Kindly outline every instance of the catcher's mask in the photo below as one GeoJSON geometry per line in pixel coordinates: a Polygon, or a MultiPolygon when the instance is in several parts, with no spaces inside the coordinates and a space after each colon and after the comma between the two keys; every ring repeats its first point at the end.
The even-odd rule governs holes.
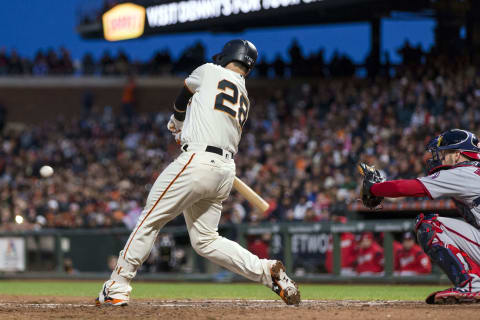
{"type": "Polygon", "coordinates": [[[426,168],[429,175],[439,170],[446,168],[451,166],[441,164],[445,157],[438,151],[447,150],[458,150],[464,156],[471,160],[480,160],[480,154],[479,141],[475,134],[466,130],[456,129],[451,129],[441,134],[430,141],[426,146],[426,151],[430,152],[432,156],[430,159],[426,160],[426,168]]]}

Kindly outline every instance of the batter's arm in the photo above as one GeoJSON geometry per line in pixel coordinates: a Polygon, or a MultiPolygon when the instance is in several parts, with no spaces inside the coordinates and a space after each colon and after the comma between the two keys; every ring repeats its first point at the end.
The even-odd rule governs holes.
{"type": "Polygon", "coordinates": [[[193,94],[187,86],[186,83],[179,93],[175,101],[174,108],[174,117],[179,121],[184,121],[187,107],[189,101],[193,95],[193,94]]]}

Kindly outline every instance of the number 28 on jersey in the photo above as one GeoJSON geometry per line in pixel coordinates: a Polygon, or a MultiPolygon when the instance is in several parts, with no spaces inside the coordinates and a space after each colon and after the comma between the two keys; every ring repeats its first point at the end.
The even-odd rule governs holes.
{"type": "Polygon", "coordinates": [[[217,88],[221,91],[216,95],[215,100],[214,109],[225,112],[230,116],[234,118],[238,119],[241,128],[243,128],[248,116],[249,108],[249,101],[242,93],[239,98],[238,88],[235,84],[229,81],[224,79],[224,80],[219,81],[217,88]],[[227,106],[226,101],[228,104],[227,106]]]}

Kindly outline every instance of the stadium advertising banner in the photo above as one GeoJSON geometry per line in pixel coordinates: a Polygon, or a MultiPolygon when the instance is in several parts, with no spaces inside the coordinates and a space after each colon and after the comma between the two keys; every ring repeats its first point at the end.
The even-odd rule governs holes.
{"type": "Polygon", "coordinates": [[[274,24],[283,25],[291,23],[293,18],[305,22],[318,22],[320,10],[333,7],[341,7],[345,4],[363,2],[368,0],[193,0],[173,1],[169,0],[143,1],[139,0],[134,3],[121,3],[104,13],[102,18],[103,30],[103,36],[106,40],[113,41],[131,39],[146,35],[176,32],[221,31],[237,31],[243,28],[274,24]]]}
{"type": "Polygon", "coordinates": [[[177,24],[231,16],[241,14],[246,14],[268,10],[278,9],[324,1],[325,0],[187,0],[155,5],[146,8],[148,23],[150,28],[160,27],[177,24]]]}
{"type": "Polygon", "coordinates": [[[239,32],[245,29],[254,28],[299,25],[317,25],[323,23],[366,21],[372,18],[375,3],[384,3],[384,0],[176,0],[132,0],[128,2],[122,2],[104,13],[102,17],[102,23],[91,22],[79,25],[77,29],[83,38],[103,38],[110,41],[126,40],[149,35],[188,32],[239,32]]]}
{"type": "Polygon", "coordinates": [[[145,19],[145,8],[139,5],[128,3],[124,3],[116,6],[102,15],[104,38],[109,41],[114,41],[130,39],[139,37],[144,33],[145,19]]]}
{"type": "Polygon", "coordinates": [[[6,237],[4,238],[0,238],[0,271],[25,271],[26,266],[25,259],[25,238],[14,238],[6,237]]]}

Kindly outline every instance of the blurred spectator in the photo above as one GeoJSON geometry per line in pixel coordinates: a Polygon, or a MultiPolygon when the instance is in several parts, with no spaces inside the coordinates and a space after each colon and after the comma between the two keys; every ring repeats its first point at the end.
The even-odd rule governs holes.
{"type": "Polygon", "coordinates": [[[261,259],[269,259],[270,255],[269,254],[269,246],[271,239],[271,234],[267,233],[263,233],[265,234],[251,236],[249,240],[247,245],[247,249],[252,253],[256,255],[261,259]]]}
{"type": "MultiPolygon", "coordinates": [[[[403,249],[403,244],[400,242],[394,239],[393,242],[393,252],[394,260],[396,256],[399,251],[403,249]]],[[[383,238],[382,236],[382,240],[383,242],[383,238]]],[[[382,234],[383,236],[383,233],[382,234]]]]}
{"type": "Polygon", "coordinates": [[[268,76],[269,66],[264,55],[262,55],[258,62],[256,64],[255,69],[258,75],[258,77],[263,78],[267,78],[268,76]]]}
{"type": "Polygon", "coordinates": [[[131,64],[127,55],[123,50],[120,50],[115,60],[114,61],[114,74],[117,75],[126,75],[130,73],[131,72],[130,67],[131,64]]]}
{"type": "Polygon", "coordinates": [[[413,65],[417,66],[421,64],[423,55],[423,52],[420,44],[416,47],[412,47],[409,42],[408,40],[405,40],[403,47],[402,47],[396,51],[402,56],[402,63],[405,65],[413,65]]]}
{"type": "Polygon", "coordinates": [[[137,89],[135,80],[134,76],[130,74],[127,79],[127,82],[123,89],[122,100],[122,107],[124,115],[126,116],[129,121],[131,121],[133,116],[135,113],[136,95],[136,91],[137,89]]]}
{"type": "Polygon", "coordinates": [[[74,261],[70,258],[64,258],[63,265],[64,263],[64,272],[68,274],[73,274],[78,272],[78,271],[74,269],[73,262],[74,261]]]}
{"type": "Polygon", "coordinates": [[[325,74],[324,69],[325,65],[324,58],[324,50],[320,49],[317,53],[313,53],[308,57],[306,65],[307,70],[306,71],[306,76],[311,75],[319,77],[323,77],[325,74]]]}
{"type": "Polygon", "coordinates": [[[289,55],[291,63],[291,73],[292,77],[296,77],[303,76],[304,61],[304,58],[300,47],[298,43],[297,39],[294,39],[289,49],[289,55]]]}
{"type": "MultiPolygon", "coordinates": [[[[340,273],[341,275],[350,276],[355,275],[355,268],[357,261],[357,246],[354,233],[342,233],[340,237],[341,259],[341,268],[340,273]]],[[[328,273],[333,273],[333,245],[332,238],[330,238],[329,246],[326,253],[325,268],[328,273]]]]}
{"type": "Polygon", "coordinates": [[[7,55],[6,50],[3,46],[1,49],[0,47],[0,75],[4,75],[8,74],[9,70],[9,60],[7,55]]]}
{"type": "MultiPolygon", "coordinates": [[[[0,100],[0,134],[2,134],[4,129],[7,122],[7,109],[4,104],[0,100]]],[[[1,171],[0,173],[1,175],[1,171]]]]}
{"type": "Polygon", "coordinates": [[[170,74],[172,71],[172,60],[169,51],[165,49],[166,50],[158,51],[154,54],[154,56],[150,62],[150,66],[149,70],[152,74],[157,75],[163,75],[170,74]]]}
{"type": "Polygon", "coordinates": [[[94,97],[93,93],[89,90],[88,89],[83,93],[82,102],[83,102],[82,115],[83,118],[88,118],[91,114],[94,103],[94,97]]]}
{"type": "Polygon", "coordinates": [[[63,74],[73,74],[74,70],[73,65],[73,63],[70,56],[70,52],[65,48],[63,46],[60,50],[61,54],[58,64],[59,64],[59,72],[63,74]]]}
{"type": "Polygon", "coordinates": [[[169,271],[173,270],[176,266],[177,262],[175,254],[175,240],[171,234],[161,234],[158,238],[156,245],[158,252],[158,256],[156,264],[157,264],[157,271],[169,271]]]}
{"type": "Polygon", "coordinates": [[[345,55],[340,55],[338,51],[335,51],[331,60],[329,68],[330,74],[331,76],[340,77],[346,77],[353,76],[355,72],[355,67],[353,63],[350,58],[349,58],[345,55]]]}
{"type": "Polygon", "coordinates": [[[186,260],[185,254],[184,250],[176,247],[175,239],[172,234],[165,233],[158,236],[148,258],[142,266],[142,270],[148,272],[168,272],[178,270],[181,266],[185,264],[186,260]]]}
{"type": "Polygon", "coordinates": [[[205,63],[205,48],[201,42],[197,42],[192,46],[186,48],[182,53],[178,61],[174,65],[174,70],[173,68],[174,73],[184,74],[188,74],[192,72],[196,67],[205,63]]]}
{"type": "Polygon", "coordinates": [[[106,76],[113,75],[115,72],[115,63],[108,50],[104,51],[103,55],[100,61],[101,74],[106,76]]]}
{"type": "Polygon", "coordinates": [[[57,53],[51,48],[47,51],[46,58],[46,60],[49,72],[49,74],[57,74],[61,72],[61,68],[57,53]]]}
{"type": "Polygon", "coordinates": [[[285,63],[282,58],[280,54],[277,54],[275,59],[272,65],[276,77],[281,78],[283,78],[285,75],[285,63]]]}
{"type": "Polygon", "coordinates": [[[12,49],[11,52],[9,62],[9,66],[8,73],[14,75],[18,75],[23,73],[23,71],[21,59],[16,50],[12,49]]]}
{"type": "Polygon", "coordinates": [[[47,75],[49,72],[49,67],[47,63],[46,57],[44,56],[43,51],[39,50],[36,55],[34,60],[33,67],[33,75],[40,76],[47,75]]]}
{"type": "Polygon", "coordinates": [[[383,266],[384,262],[383,253],[383,248],[376,242],[374,238],[373,233],[367,232],[362,234],[360,240],[358,244],[357,257],[357,262],[355,270],[358,275],[372,275],[379,274],[383,272],[383,266]]]}
{"type": "Polygon", "coordinates": [[[301,221],[305,219],[307,210],[311,208],[312,207],[312,203],[308,201],[306,196],[302,195],[294,208],[293,213],[293,219],[299,221],[301,221]]]}
{"type": "Polygon", "coordinates": [[[402,249],[398,250],[395,255],[395,274],[402,276],[410,276],[415,275],[428,274],[431,272],[432,266],[429,258],[423,251],[420,246],[415,243],[415,239],[413,233],[408,232],[403,235],[402,244],[402,249]]]}
{"type": "Polygon", "coordinates": [[[93,57],[91,53],[86,53],[83,58],[82,61],[82,66],[83,74],[86,75],[91,75],[95,74],[95,63],[93,57]]]}

